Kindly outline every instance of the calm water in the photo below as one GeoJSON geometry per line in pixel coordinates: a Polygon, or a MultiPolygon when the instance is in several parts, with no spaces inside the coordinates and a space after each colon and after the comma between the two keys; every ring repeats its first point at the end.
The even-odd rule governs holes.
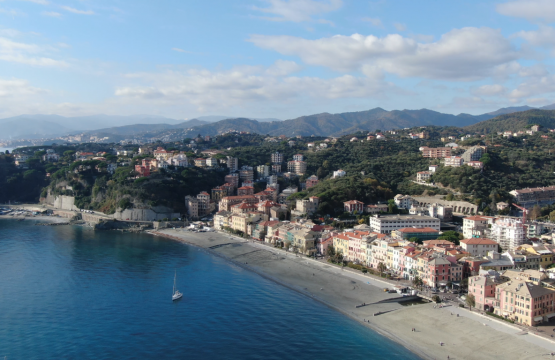
{"type": "Polygon", "coordinates": [[[405,349],[332,310],[314,301],[195,248],[142,234],[125,234],[114,232],[95,232],[87,228],[65,226],[55,227],[30,226],[30,222],[0,220],[0,359],[97,359],[386,359],[419,359],[405,349]],[[183,300],[171,303],[174,268],[178,273],[178,288],[185,294],[183,300]]]}

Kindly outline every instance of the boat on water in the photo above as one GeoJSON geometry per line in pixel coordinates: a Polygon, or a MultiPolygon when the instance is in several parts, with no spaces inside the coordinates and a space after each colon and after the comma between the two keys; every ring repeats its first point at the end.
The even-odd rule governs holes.
{"type": "Polygon", "coordinates": [[[178,299],[182,298],[183,294],[180,292],[179,291],[176,286],[176,271],[174,277],[173,293],[172,297],[172,301],[178,300],[178,299]]]}

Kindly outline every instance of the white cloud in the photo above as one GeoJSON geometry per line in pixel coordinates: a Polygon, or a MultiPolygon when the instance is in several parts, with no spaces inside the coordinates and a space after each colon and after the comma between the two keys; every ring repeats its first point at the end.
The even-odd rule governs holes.
{"type": "Polygon", "coordinates": [[[19,42],[15,42],[6,38],[0,37],[0,61],[4,61],[24,64],[43,67],[66,67],[69,65],[67,62],[37,55],[46,51],[46,49],[36,44],[28,44],[19,42]]]}
{"type": "Polygon", "coordinates": [[[67,6],[61,6],[61,8],[69,12],[77,14],[86,15],[94,15],[95,13],[94,11],[90,10],[80,10],[67,6]]]}
{"type": "Polygon", "coordinates": [[[372,25],[376,27],[383,28],[383,24],[380,18],[374,18],[366,17],[361,20],[367,22],[368,22],[372,25]]]}
{"type": "Polygon", "coordinates": [[[420,43],[413,39],[394,34],[380,38],[372,35],[366,36],[356,34],[349,36],[338,35],[331,37],[311,40],[290,36],[276,36],[254,35],[248,40],[261,48],[274,50],[282,54],[298,56],[307,64],[324,66],[337,71],[347,71],[360,70],[365,66],[371,65],[384,71],[404,77],[419,77],[452,80],[475,80],[494,75],[499,68],[515,62],[520,54],[499,31],[489,28],[469,28],[455,29],[441,36],[438,41],[430,43],[420,43]]]}
{"type": "Polygon", "coordinates": [[[185,53],[186,51],[182,49],[174,47],[175,48],[172,48],[173,51],[185,53]]]}
{"type": "Polygon", "coordinates": [[[127,74],[127,78],[136,84],[118,87],[114,93],[118,98],[142,102],[147,101],[160,105],[176,105],[186,103],[194,105],[199,111],[225,109],[230,107],[252,105],[260,103],[289,103],[308,98],[319,99],[364,98],[372,96],[381,96],[390,91],[398,91],[395,86],[380,79],[347,75],[329,79],[291,76],[288,75],[301,69],[296,63],[288,61],[279,61],[267,68],[254,66],[237,67],[228,71],[211,72],[207,70],[169,71],[162,73],[143,73],[127,74]]]}
{"type": "Polygon", "coordinates": [[[46,90],[34,87],[29,85],[28,81],[20,79],[12,79],[8,80],[4,79],[0,79],[0,98],[9,98],[31,95],[42,94],[47,92],[46,90]]]}
{"type": "MultiPolygon", "coordinates": [[[[263,17],[264,19],[274,21],[282,21],[299,22],[312,21],[314,15],[330,12],[338,9],[343,5],[342,0],[326,0],[322,1],[310,0],[264,0],[264,2],[268,3],[268,7],[260,7],[254,6],[253,9],[263,13],[275,15],[270,17],[263,17]]],[[[330,21],[319,19],[316,21],[323,23],[330,23],[330,21]]]]}
{"type": "Polygon", "coordinates": [[[534,46],[551,47],[555,46],[555,29],[552,27],[544,25],[540,25],[538,31],[520,31],[514,35],[525,40],[529,43],[534,46]]]}
{"type": "Polygon", "coordinates": [[[500,4],[497,4],[496,9],[500,14],[508,16],[523,18],[530,20],[535,20],[537,19],[551,21],[555,21],[555,1],[549,0],[516,0],[500,4]]]}
{"type": "Polygon", "coordinates": [[[472,94],[476,95],[477,96],[496,96],[506,94],[507,90],[504,86],[497,84],[493,84],[491,85],[483,85],[479,87],[476,89],[472,90],[472,94]]]}
{"type": "Polygon", "coordinates": [[[401,32],[406,31],[406,25],[401,23],[396,22],[396,23],[393,24],[397,31],[401,32]]]}
{"type": "Polygon", "coordinates": [[[30,2],[42,5],[48,5],[49,3],[49,1],[45,0],[18,0],[21,1],[30,2]]]}
{"type": "Polygon", "coordinates": [[[530,78],[520,84],[508,94],[511,99],[518,100],[531,97],[540,95],[545,96],[546,94],[555,93],[555,75],[548,75],[543,77],[535,78],[530,78]]]}
{"type": "Polygon", "coordinates": [[[43,11],[41,14],[44,16],[59,18],[62,17],[62,14],[54,11],[43,11]]]}

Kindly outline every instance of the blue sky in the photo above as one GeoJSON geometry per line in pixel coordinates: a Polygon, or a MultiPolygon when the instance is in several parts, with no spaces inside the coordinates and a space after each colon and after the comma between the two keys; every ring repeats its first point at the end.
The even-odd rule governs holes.
{"type": "Polygon", "coordinates": [[[443,112],[480,114],[508,106],[544,106],[555,102],[555,71],[553,59],[555,52],[555,0],[448,1],[380,0],[250,0],[160,1],[18,0],[0,0],[0,117],[39,113],[73,116],[103,113],[117,115],[152,114],[184,119],[205,115],[289,118],[323,112],[332,113],[367,110],[378,106],[388,110],[427,108],[443,112]]]}

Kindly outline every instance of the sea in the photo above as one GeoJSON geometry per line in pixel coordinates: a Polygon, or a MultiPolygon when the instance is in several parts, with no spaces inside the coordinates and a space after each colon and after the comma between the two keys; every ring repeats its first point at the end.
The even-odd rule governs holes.
{"type": "Polygon", "coordinates": [[[413,353],[355,321],[316,301],[195,247],[152,235],[103,231],[77,226],[34,226],[32,221],[0,220],[0,360],[25,359],[335,359],[419,359],[413,353]],[[182,299],[172,303],[171,297],[175,273],[178,288],[184,295],[182,299]]]}

